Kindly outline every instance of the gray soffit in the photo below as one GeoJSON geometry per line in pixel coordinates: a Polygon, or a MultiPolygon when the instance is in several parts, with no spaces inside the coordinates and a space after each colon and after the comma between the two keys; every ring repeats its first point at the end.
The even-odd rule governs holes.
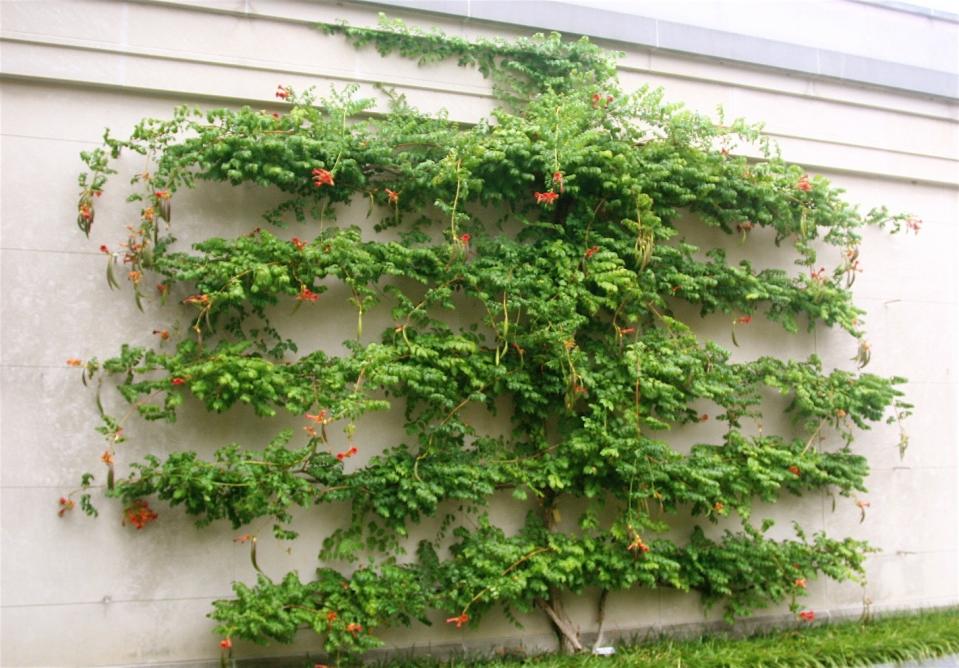
{"type": "MultiPolygon", "coordinates": [[[[360,4],[377,5],[387,13],[390,8],[429,12],[468,19],[597,38],[712,59],[730,61],[787,71],[954,100],[959,99],[959,74],[834,51],[645,17],[636,15],[548,0],[365,0],[353,0],[360,4]]],[[[906,11],[914,7],[905,3],[881,2],[877,0],[854,0],[862,4],[906,11]]],[[[947,22],[955,22],[957,15],[916,8],[914,12],[947,22]]]]}

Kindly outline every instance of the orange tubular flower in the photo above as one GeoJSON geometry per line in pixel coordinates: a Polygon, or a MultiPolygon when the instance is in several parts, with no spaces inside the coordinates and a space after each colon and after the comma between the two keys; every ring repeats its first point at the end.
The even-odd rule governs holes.
{"type": "Polygon", "coordinates": [[[297,250],[303,250],[307,243],[303,241],[297,237],[293,237],[291,242],[297,250]]]}
{"type": "Polygon", "coordinates": [[[220,641],[219,644],[220,648],[224,650],[230,650],[233,646],[230,638],[229,637],[220,641]]]}
{"type": "Polygon", "coordinates": [[[745,325],[750,324],[752,320],[752,316],[746,315],[745,316],[741,316],[736,319],[736,324],[745,325]]]}
{"type": "Polygon", "coordinates": [[[399,196],[398,192],[387,188],[385,191],[388,197],[389,203],[394,205],[398,204],[399,196]]]}
{"type": "Polygon", "coordinates": [[[66,360],[66,364],[71,367],[79,367],[83,365],[82,360],[75,358],[70,358],[66,360]]]}
{"type": "Polygon", "coordinates": [[[799,613],[799,617],[806,622],[810,622],[814,621],[815,617],[814,611],[810,610],[804,610],[799,613]]]}
{"type": "Polygon", "coordinates": [[[109,450],[102,452],[101,461],[108,465],[112,465],[114,462],[113,457],[109,450]]]}
{"type": "Polygon", "coordinates": [[[457,629],[461,628],[465,624],[470,620],[469,614],[463,613],[457,616],[451,617],[446,619],[446,623],[451,624],[449,623],[455,624],[457,629]]]}
{"type": "Polygon", "coordinates": [[[540,192],[535,192],[534,194],[535,200],[537,204],[545,204],[549,205],[553,203],[559,196],[558,194],[552,191],[549,191],[544,193],[540,192]]]}
{"type": "Polygon", "coordinates": [[[808,176],[804,174],[796,184],[797,189],[804,192],[808,192],[812,190],[813,186],[809,181],[808,176]]]}
{"type": "Polygon", "coordinates": [[[198,294],[196,295],[192,295],[184,299],[182,303],[189,304],[196,304],[205,306],[210,303],[210,299],[208,295],[204,294],[198,294]]]}
{"type": "Polygon", "coordinates": [[[585,251],[584,255],[586,259],[590,259],[594,255],[599,252],[600,248],[594,245],[585,251]]]}
{"type": "Polygon", "coordinates": [[[312,176],[313,184],[318,187],[325,185],[333,186],[335,185],[332,173],[325,169],[317,168],[312,170],[312,176]]]}
{"type": "Polygon", "coordinates": [[[346,627],[346,631],[354,635],[354,636],[363,630],[363,626],[359,624],[355,623],[349,623],[346,627]]]}
{"type": "Polygon", "coordinates": [[[125,519],[124,524],[128,520],[137,530],[141,530],[144,526],[158,519],[158,514],[149,506],[148,502],[142,499],[138,499],[130,506],[125,509],[124,513],[125,519]]]}
{"type": "Polygon", "coordinates": [[[791,473],[797,477],[801,475],[801,472],[798,466],[794,465],[790,465],[787,470],[791,473]]]}
{"type": "Polygon", "coordinates": [[[807,586],[807,582],[805,578],[798,578],[794,581],[794,585],[798,588],[805,589],[807,586]]]}
{"type": "Polygon", "coordinates": [[[319,294],[314,292],[307,287],[306,286],[302,286],[299,293],[297,294],[296,299],[299,301],[303,301],[316,302],[319,298],[319,294]]]}

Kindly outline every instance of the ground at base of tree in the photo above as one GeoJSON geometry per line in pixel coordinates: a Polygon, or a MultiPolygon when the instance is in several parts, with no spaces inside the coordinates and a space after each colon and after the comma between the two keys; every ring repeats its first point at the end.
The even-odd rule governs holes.
{"type": "Polygon", "coordinates": [[[771,632],[738,639],[712,634],[693,640],[676,640],[665,638],[650,642],[617,645],[613,656],[592,655],[519,657],[483,659],[396,659],[378,665],[382,668],[493,668],[519,666],[535,666],[539,668],[620,668],[640,666],[644,668],[710,668],[785,667],[896,666],[908,662],[907,666],[959,666],[959,608],[906,614],[886,615],[868,622],[854,621],[818,624],[771,632]]]}

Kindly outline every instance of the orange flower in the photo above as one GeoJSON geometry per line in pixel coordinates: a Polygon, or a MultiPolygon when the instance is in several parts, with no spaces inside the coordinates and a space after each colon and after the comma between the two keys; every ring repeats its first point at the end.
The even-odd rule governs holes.
{"type": "Polygon", "coordinates": [[[600,248],[594,245],[586,250],[584,254],[585,258],[588,259],[594,255],[599,252],[600,248]]]}
{"type": "Polygon", "coordinates": [[[351,446],[348,450],[340,452],[336,454],[336,459],[341,462],[348,458],[352,457],[358,453],[358,448],[351,446]]]}
{"type": "Polygon", "coordinates": [[[278,85],[275,95],[278,99],[285,100],[291,96],[292,91],[289,87],[285,87],[281,85],[278,85]]]}
{"type": "Polygon", "coordinates": [[[175,386],[180,386],[186,383],[186,379],[182,377],[175,377],[171,379],[171,384],[175,386]]]}
{"type": "Polygon", "coordinates": [[[184,299],[182,303],[189,304],[207,305],[210,303],[210,299],[208,295],[204,294],[195,294],[197,295],[192,295],[184,299]]]}
{"type": "Polygon", "coordinates": [[[113,457],[109,450],[102,452],[101,461],[108,465],[113,465],[114,462],[113,457]]]}
{"type": "Polygon", "coordinates": [[[332,173],[325,169],[317,168],[312,170],[312,176],[313,184],[318,187],[325,185],[334,186],[334,181],[332,173]]]}
{"type": "Polygon", "coordinates": [[[635,327],[631,326],[628,327],[620,328],[618,333],[622,336],[630,334],[635,333],[636,329],[635,327]]]}
{"type": "Polygon", "coordinates": [[[158,518],[158,514],[151,509],[147,501],[139,498],[124,510],[125,519],[124,524],[128,521],[139,531],[145,526],[158,518]]]}
{"type": "Polygon", "coordinates": [[[745,315],[737,318],[735,322],[736,324],[745,325],[750,324],[753,318],[749,315],[745,315]]]}
{"type": "Polygon", "coordinates": [[[152,334],[159,336],[161,340],[169,340],[170,336],[169,330],[165,329],[160,330],[153,330],[152,334]]]}
{"type": "Polygon", "coordinates": [[[299,293],[297,294],[296,299],[299,301],[303,301],[316,302],[319,298],[319,294],[314,292],[307,287],[306,286],[302,286],[299,293]]]}
{"type": "Polygon", "coordinates": [[[99,249],[101,253],[108,254],[110,254],[110,251],[107,245],[103,244],[102,244],[99,249]]]}
{"type": "Polygon", "coordinates": [[[543,193],[541,192],[535,192],[534,194],[535,200],[537,204],[552,204],[559,196],[558,194],[552,191],[543,193]]]}
{"type": "Polygon", "coordinates": [[[388,202],[395,205],[398,204],[399,196],[398,192],[387,188],[385,191],[388,197],[388,202]]]}
{"type": "Polygon", "coordinates": [[[328,623],[332,623],[333,622],[338,618],[338,614],[334,611],[331,611],[327,613],[327,619],[328,623]]]}
{"type": "Polygon", "coordinates": [[[807,586],[807,582],[805,578],[799,578],[795,579],[794,584],[797,588],[805,589],[807,586]]]}
{"type": "Polygon", "coordinates": [[[718,513],[720,513],[724,510],[725,506],[724,505],[721,501],[716,501],[713,506],[713,510],[718,513]]]}
{"type": "Polygon", "coordinates": [[[709,415],[705,413],[699,416],[699,421],[701,422],[705,422],[709,420],[709,415]]]}
{"type": "Polygon", "coordinates": [[[471,235],[468,233],[464,233],[458,238],[461,243],[465,246],[469,246],[471,239],[471,235]]]}
{"type": "Polygon", "coordinates": [[[796,184],[797,189],[804,192],[808,192],[812,190],[813,186],[809,181],[808,176],[804,174],[799,180],[796,184]]]}
{"type": "Polygon", "coordinates": [[[294,237],[291,242],[297,250],[302,250],[306,246],[306,242],[302,241],[298,237],[294,237]]]}
{"type": "Polygon", "coordinates": [[[799,616],[803,621],[810,622],[814,621],[815,617],[814,611],[810,610],[804,610],[799,613],[799,616]]]}
{"type": "Polygon", "coordinates": [[[316,431],[312,426],[308,425],[304,427],[304,429],[310,438],[314,438],[318,435],[316,431]]]}
{"type": "Polygon", "coordinates": [[[801,475],[801,472],[798,466],[794,465],[790,465],[787,470],[791,473],[797,477],[801,475]]]}
{"type": "Polygon", "coordinates": [[[129,280],[135,284],[137,284],[141,281],[142,277],[142,272],[134,270],[129,272],[128,276],[129,280]]]}
{"type": "Polygon", "coordinates": [[[66,364],[71,367],[79,367],[83,365],[82,360],[75,358],[70,358],[66,360],[66,364]]]}
{"type": "Polygon", "coordinates": [[[62,518],[65,514],[67,512],[71,510],[75,507],[75,503],[73,500],[66,497],[60,497],[59,502],[60,508],[58,512],[58,516],[62,518]]]}
{"type": "Polygon", "coordinates": [[[346,626],[346,631],[354,635],[354,636],[363,630],[363,626],[359,624],[355,623],[351,623],[346,626]]]}
{"type": "Polygon", "coordinates": [[[560,193],[564,192],[564,176],[561,171],[557,171],[553,173],[552,178],[553,183],[556,184],[559,189],[560,193]]]}
{"type": "Polygon", "coordinates": [[[153,207],[146,207],[142,212],[142,218],[148,222],[152,222],[155,217],[155,211],[153,207]]]}
{"type": "Polygon", "coordinates": [[[320,410],[317,414],[313,415],[306,413],[304,417],[309,420],[310,420],[319,424],[329,424],[331,420],[329,418],[326,410],[320,410]]]}
{"type": "Polygon", "coordinates": [[[79,215],[84,221],[91,222],[94,216],[92,208],[86,204],[82,204],[79,208],[79,215]]]}
{"type": "Polygon", "coordinates": [[[255,538],[252,534],[247,533],[239,536],[233,539],[233,542],[237,543],[242,544],[249,542],[255,538]]]}
{"type": "Polygon", "coordinates": [[[457,629],[461,628],[465,624],[470,620],[469,614],[463,613],[458,616],[452,617],[446,619],[446,623],[455,623],[457,629]]]}
{"type": "Polygon", "coordinates": [[[158,190],[160,191],[155,191],[154,196],[158,199],[163,200],[167,200],[171,198],[171,193],[166,190],[158,190]]]}
{"type": "Polygon", "coordinates": [[[220,641],[219,644],[220,648],[226,650],[230,650],[233,646],[230,638],[229,637],[220,641]]]}
{"type": "Polygon", "coordinates": [[[846,411],[840,408],[841,409],[836,409],[835,414],[837,418],[843,418],[847,415],[846,411]]]}

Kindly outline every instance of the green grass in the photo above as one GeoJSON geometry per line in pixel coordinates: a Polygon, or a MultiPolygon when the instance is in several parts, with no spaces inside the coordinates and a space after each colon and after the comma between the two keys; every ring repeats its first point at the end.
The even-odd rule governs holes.
{"type": "Polygon", "coordinates": [[[650,642],[619,646],[613,657],[546,655],[528,658],[500,659],[395,659],[379,665],[394,668],[510,668],[518,666],[534,666],[539,668],[717,668],[780,667],[826,667],[867,666],[879,663],[921,659],[959,653],[959,608],[884,617],[868,622],[847,621],[764,633],[746,638],[735,639],[724,635],[707,635],[694,640],[676,640],[664,638],[650,642]]]}

